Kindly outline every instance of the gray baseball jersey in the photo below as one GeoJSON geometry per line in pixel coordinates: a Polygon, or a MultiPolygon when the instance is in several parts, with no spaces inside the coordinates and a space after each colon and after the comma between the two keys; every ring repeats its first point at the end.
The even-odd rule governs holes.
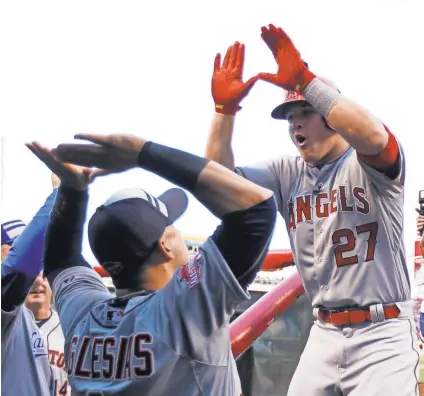
{"type": "Polygon", "coordinates": [[[229,321],[238,305],[249,298],[248,294],[242,289],[213,241],[209,238],[196,256],[190,259],[189,263],[179,269],[166,287],[155,293],[140,293],[123,298],[112,299],[101,279],[95,272],[85,267],[76,267],[60,272],[52,284],[65,338],[65,356],[69,379],[74,395],[124,395],[133,396],[140,393],[146,396],[173,395],[189,396],[202,395],[239,396],[241,392],[240,380],[230,346],[229,321]]]}
{"type": "Polygon", "coordinates": [[[240,168],[247,178],[274,191],[278,203],[279,211],[285,220],[295,261],[307,293],[314,307],[321,306],[328,308],[363,306],[378,303],[389,303],[407,301],[410,297],[410,288],[403,239],[403,203],[405,171],[403,150],[400,146],[401,172],[394,181],[362,162],[351,147],[341,157],[319,169],[306,164],[301,157],[284,157],[257,166],[240,168]]]}
{"type": "Polygon", "coordinates": [[[7,395],[20,396],[35,395],[46,396],[48,395],[55,396],[55,386],[45,341],[35,322],[32,312],[23,305],[21,305],[13,311],[9,312],[2,311],[1,320],[1,327],[2,349],[1,353],[2,377],[2,389],[5,390],[7,395]]]}
{"type": "Polygon", "coordinates": [[[55,383],[56,393],[59,396],[71,396],[71,389],[68,382],[65,364],[64,349],[65,340],[57,312],[52,310],[52,315],[48,320],[42,321],[38,325],[43,337],[48,351],[49,359],[55,383]]]}
{"type": "Polygon", "coordinates": [[[349,394],[350,396],[381,395],[417,396],[419,358],[416,333],[413,326],[409,281],[403,239],[403,203],[405,168],[403,149],[399,146],[401,171],[394,181],[362,162],[351,148],[340,157],[320,169],[308,166],[300,157],[285,157],[254,167],[239,168],[248,179],[269,188],[275,192],[280,212],[285,220],[295,261],[307,294],[314,308],[323,307],[330,309],[396,303],[401,312],[401,319],[385,320],[382,316],[374,323],[367,322],[354,325],[336,326],[315,321],[288,391],[289,396],[308,396],[349,394]]]}

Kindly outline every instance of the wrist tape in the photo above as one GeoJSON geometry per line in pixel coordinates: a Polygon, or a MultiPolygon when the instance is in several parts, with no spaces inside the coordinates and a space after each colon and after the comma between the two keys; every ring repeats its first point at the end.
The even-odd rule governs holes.
{"type": "Polygon", "coordinates": [[[308,102],[326,118],[327,118],[331,110],[338,101],[341,96],[340,92],[321,81],[317,78],[314,78],[310,84],[303,90],[302,94],[308,102]]]}

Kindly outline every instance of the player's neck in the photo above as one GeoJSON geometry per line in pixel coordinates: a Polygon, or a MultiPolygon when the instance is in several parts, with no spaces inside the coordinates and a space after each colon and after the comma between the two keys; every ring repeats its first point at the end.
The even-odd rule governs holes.
{"type": "Polygon", "coordinates": [[[142,285],[144,290],[159,290],[165,287],[169,282],[172,278],[175,272],[175,268],[171,262],[166,262],[168,263],[163,263],[158,265],[147,268],[144,275],[145,280],[142,285]]]}
{"type": "Polygon", "coordinates": [[[315,164],[308,164],[308,165],[320,168],[325,165],[333,162],[338,160],[350,147],[350,145],[345,140],[341,140],[339,144],[338,144],[329,152],[315,164]]]}

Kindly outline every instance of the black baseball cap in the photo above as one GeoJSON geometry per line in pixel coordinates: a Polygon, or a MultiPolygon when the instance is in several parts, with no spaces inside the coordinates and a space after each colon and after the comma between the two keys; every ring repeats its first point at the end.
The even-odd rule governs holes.
{"type": "Polygon", "coordinates": [[[182,189],[176,188],[169,189],[157,198],[140,188],[128,188],[117,191],[102,205],[98,208],[91,218],[88,225],[88,237],[91,248],[100,265],[104,266],[113,278],[114,267],[117,269],[115,276],[125,268],[129,269],[141,266],[146,259],[150,256],[164,232],[166,227],[172,224],[186,211],[188,204],[188,197],[182,189]]]}

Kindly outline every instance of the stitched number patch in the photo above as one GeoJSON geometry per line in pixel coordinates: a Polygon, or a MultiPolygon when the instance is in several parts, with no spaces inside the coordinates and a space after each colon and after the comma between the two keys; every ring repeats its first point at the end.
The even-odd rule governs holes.
{"type": "Polygon", "coordinates": [[[375,248],[377,241],[378,222],[372,222],[374,223],[363,224],[356,227],[356,236],[355,232],[349,229],[340,229],[335,231],[332,236],[332,240],[333,244],[339,244],[334,251],[335,258],[337,266],[342,266],[356,264],[359,262],[358,255],[343,255],[355,249],[356,244],[356,240],[365,236],[362,234],[368,234],[366,257],[364,261],[366,262],[374,260],[375,248]],[[344,243],[340,242],[344,239],[344,243]]]}

